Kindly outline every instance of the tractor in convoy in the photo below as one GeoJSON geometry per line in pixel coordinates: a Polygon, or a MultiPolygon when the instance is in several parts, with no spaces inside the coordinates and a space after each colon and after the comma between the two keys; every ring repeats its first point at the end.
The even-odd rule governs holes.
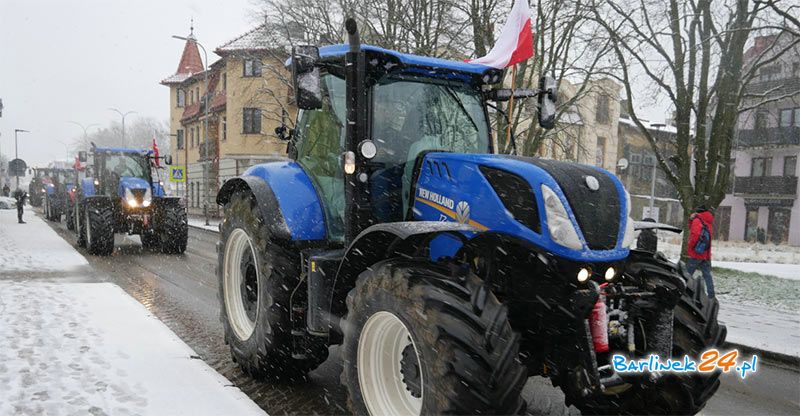
{"type": "Polygon", "coordinates": [[[698,413],[719,386],[719,373],[616,373],[610,358],[616,351],[633,359],[656,353],[662,358],[694,356],[725,341],[726,328],[717,322],[718,301],[707,297],[700,281],[661,255],[632,249],[637,225],[630,217],[631,199],[618,178],[603,169],[582,164],[494,153],[488,102],[538,96],[539,124],[548,129],[554,124],[556,82],[545,76],[536,90],[493,90],[503,77],[502,71],[482,65],[417,56],[360,44],[355,21],[346,22],[349,44],[320,47],[295,47],[288,61],[299,112],[294,128],[278,127],[275,134],[288,141],[288,159],[252,166],[240,176],[227,181],[216,196],[224,211],[218,247],[218,275],[224,336],[235,362],[254,377],[300,378],[326,360],[330,345],[341,345],[342,378],[353,414],[519,414],[526,407],[520,393],[528,376],[545,376],[564,391],[566,402],[590,414],[698,413]]]}
{"type": "Polygon", "coordinates": [[[75,173],[74,169],[56,168],[48,169],[49,175],[49,180],[44,185],[44,191],[43,213],[46,219],[56,222],[60,222],[62,214],[66,214],[68,196],[68,192],[75,184],[75,173]]]}
{"type": "Polygon", "coordinates": [[[29,204],[34,207],[38,207],[42,206],[45,197],[46,189],[46,185],[49,181],[48,174],[49,176],[49,169],[45,168],[33,168],[33,177],[29,183],[28,188],[29,204]]]}
{"type": "MultiPolygon", "coordinates": [[[[144,149],[103,148],[92,145],[90,153],[80,152],[78,158],[80,163],[87,163],[85,176],[80,182],[74,205],[75,231],[78,237],[78,245],[85,247],[91,255],[110,255],[113,251],[115,233],[139,234],[144,248],[156,249],[169,254],[184,253],[188,237],[188,226],[186,212],[178,197],[166,196],[161,182],[158,177],[154,178],[152,167],[157,164],[152,151],[144,149]]],[[[171,164],[171,156],[160,157],[167,165],[171,164]]]]}

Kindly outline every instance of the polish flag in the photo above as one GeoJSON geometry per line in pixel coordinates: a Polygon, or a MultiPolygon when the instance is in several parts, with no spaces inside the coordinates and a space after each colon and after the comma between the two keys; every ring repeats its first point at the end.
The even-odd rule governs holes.
{"type": "Polygon", "coordinates": [[[500,69],[506,68],[528,59],[533,56],[533,37],[531,27],[531,20],[528,0],[516,0],[513,6],[510,14],[494,46],[487,55],[470,61],[470,62],[489,66],[500,69]]]}
{"type": "Polygon", "coordinates": [[[154,139],[153,137],[153,147],[154,159],[156,167],[160,167],[159,152],[155,137],[154,139]]]}
{"type": "Polygon", "coordinates": [[[73,168],[79,171],[84,171],[84,168],[81,163],[78,156],[76,156],[75,159],[75,161],[73,165],[73,168]]]}

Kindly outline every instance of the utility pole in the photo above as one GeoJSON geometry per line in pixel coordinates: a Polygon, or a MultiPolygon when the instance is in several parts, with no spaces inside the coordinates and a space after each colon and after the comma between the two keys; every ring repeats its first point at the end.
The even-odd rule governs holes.
{"type": "MultiPolygon", "coordinates": [[[[29,131],[22,129],[15,129],[15,159],[18,159],[18,133],[25,133],[29,132],[29,131]]],[[[15,174],[16,180],[16,188],[19,189],[19,176],[15,174]]],[[[19,172],[14,172],[17,173],[19,172]]]]}
{"type": "MultiPolygon", "coordinates": [[[[209,225],[208,201],[210,192],[210,179],[209,166],[210,162],[209,155],[208,127],[209,111],[209,105],[208,98],[210,94],[208,90],[208,63],[207,52],[203,45],[196,40],[193,35],[186,37],[174,35],[172,37],[180,40],[193,42],[203,50],[204,56],[204,96],[203,100],[204,110],[204,150],[203,171],[204,197],[203,208],[205,220],[205,225],[209,225]]],[[[187,166],[188,168],[188,159],[187,166]]]]}
{"type": "Polygon", "coordinates": [[[128,111],[124,113],[121,111],[115,108],[108,108],[109,110],[117,112],[121,117],[122,121],[122,140],[121,147],[125,148],[125,119],[127,115],[136,113],[136,111],[128,111]]]}

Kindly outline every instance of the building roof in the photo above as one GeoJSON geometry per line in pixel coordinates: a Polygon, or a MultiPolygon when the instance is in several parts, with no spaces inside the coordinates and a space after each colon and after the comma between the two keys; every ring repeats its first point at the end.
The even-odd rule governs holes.
{"type": "Polygon", "coordinates": [[[204,71],[204,67],[194,35],[191,32],[187,39],[175,74],[166,78],[160,84],[167,85],[180,83],[191,77],[192,74],[201,73],[204,71]]]}
{"type": "Polygon", "coordinates": [[[215,53],[222,56],[242,51],[249,51],[273,49],[275,46],[269,35],[266,24],[262,24],[231,40],[215,49],[215,53]]]}

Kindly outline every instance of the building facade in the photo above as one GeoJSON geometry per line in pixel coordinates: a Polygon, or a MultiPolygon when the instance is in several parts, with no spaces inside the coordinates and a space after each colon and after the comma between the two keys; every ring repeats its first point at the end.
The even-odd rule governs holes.
{"type": "MultiPolygon", "coordinates": [[[[742,108],[752,108],[741,113],[734,141],[734,157],[730,188],[716,214],[716,221],[723,234],[719,237],[725,239],[780,244],[800,245],[800,205],[798,201],[798,167],[797,160],[800,153],[800,48],[796,48],[760,68],[755,76],[746,87],[746,93],[766,95],[758,98],[745,98],[742,108]]],[[[745,54],[745,68],[749,68],[755,59],[768,59],[773,51],[783,49],[789,41],[788,37],[764,36],[756,38],[754,44],[745,54]]]]}
{"type": "Polygon", "coordinates": [[[219,57],[205,72],[193,32],[188,36],[176,73],[160,82],[170,88],[170,122],[172,139],[170,149],[175,164],[186,166],[186,182],[179,188],[190,214],[202,214],[207,211],[212,215],[219,215],[218,207],[215,201],[217,192],[225,181],[240,174],[252,165],[284,156],[287,144],[277,137],[273,131],[283,122],[291,120],[295,111],[288,103],[289,88],[286,82],[287,75],[283,65],[286,53],[270,48],[265,25],[261,25],[214,49],[213,53],[219,57]]]}

